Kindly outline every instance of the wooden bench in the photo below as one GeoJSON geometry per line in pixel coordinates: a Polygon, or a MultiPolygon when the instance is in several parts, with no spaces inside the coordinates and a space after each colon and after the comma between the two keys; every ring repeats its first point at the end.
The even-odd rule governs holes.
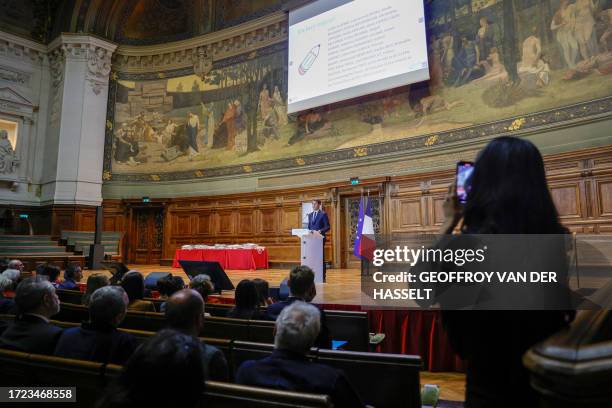
{"type": "MultiPolygon", "coordinates": [[[[312,348],[309,354],[310,361],[328,365],[343,371],[360,396],[364,403],[377,407],[417,408],[421,407],[420,398],[420,373],[422,362],[420,356],[347,351],[318,349],[312,348]]],[[[234,341],[232,345],[230,363],[232,367],[231,371],[235,373],[241,364],[247,360],[257,360],[269,356],[275,348],[272,344],[266,344],[238,341],[234,341]]]]}
{"type": "MultiPolygon", "coordinates": [[[[312,348],[309,355],[311,361],[327,365],[343,370],[348,379],[358,392],[363,402],[378,407],[388,407],[407,408],[420,407],[420,373],[422,362],[420,356],[328,350],[312,348]]],[[[258,360],[268,356],[274,351],[274,345],[254,342],[201,337],[201,340],[222,350],[229,364],[230,378],[234,378],[237,370],[242,363],[247,360],[258,360]]],[[[135,336],[143,341],[147,338],[153,336],[154,332],[120,329],[135,336]]],[[[78,323],[51,321],[61,327],[75,327],[78,323]]],[[[12,319],[12,316],[0,315],[0,320],[7,319],[12,319]]]]}
{"type": "MultiPolygon", "coordinates": [[[[78,231],[62,230],[60,233],[60,240],[63,242],[74,251],[80,253],[85,257],[89,256],[90,245],[94,244],[95,236],[95,231],[78,231]]],[[[105,231],[107,232],[102,232],[101,243],[104,247],[104,253],[106,257],[117,260],[121,258],[121,244],[124,233],[117,231],[105,231]]]]}
{"type": "MultiPolygon", "coordinates": [[[[369,351],[369,320],[366,312],[356,311],[326,310],[327,324],[333,339],[348,341],[343,349],[354,351],[369,351]]],[[[210,318],[206,320],[209,326],[204,334],[208,337],[218,337],[223,338],[226,326],[238,332],[231,338],[259,342],[272,342],[274,326],[274,322],[264,321],[250,321],[250,330],[246,333],[242,333],[242,330],[233,328],[235,319],[225,318],[227,311],[233,307],[232,305],[206,304],[205,310],[212,315],[215,319],[210,318]]],[[[131,327],[139,329],[156,331],[155,327],[165,327],[162,321],[159,325],[154,322],[143,322],[141,317],[132,316],[130,311],[129,316],[124,323],[125,327],[131,327]]],[[[58,289],[57,293],[61,301],[72,304],[80,305],[82,293],[74,290],[64,290],[58,289]]],[[[145,298],[154,303],[157,311],[164,300],[159,299],[145,298]]],[[[265,308],[260,309],[265,312],[265,308]]],[[[64,318],[59,320],[68,320],[64,318]]]]}
{"type": "MultiPolygon", "coordinates": [[[[54,402],[52,406],[81,407],[92,407],[103,394],[106,385],[120,375],[122,367],[117,365],[97,363],[73,359],[25,353],[0,349],[0,374],[3,379],[3,386],[51,386],[72,387],[76,386],[77,402],[63,404],[54,402]]],[[[203,405],[209,408],[251,407],[256,408],[273,407],[332,408],[329,396],[324,395],[290,392],[218,382],[208,381],[202,399],[203,405]]],[[[38,403],[31,406],[44,406],[38,403]]],[[[21,404],[18,406],[30,406],[21,404]]]]}

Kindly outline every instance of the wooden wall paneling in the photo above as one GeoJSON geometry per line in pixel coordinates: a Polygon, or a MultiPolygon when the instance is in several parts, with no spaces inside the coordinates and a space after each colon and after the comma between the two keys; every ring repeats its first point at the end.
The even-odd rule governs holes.
{"type": "Polygon", "coordinates": [[[255,226],[257,222],[254,212],[250,209],[240,209],[237,214],[237,234],[242,235],[247,235],[251,236],[255,230],[255,226]]]}
{"type": "Polygon", "coordinates": [[[415,196],[397,198],[393,199],[393,212],[389,215],[391,219],[392,232],[408,232],[412,230],[421,230],[425,225],[425,220],[426,218],[424,206],[426,199],[420,195],[413,195],[415,196]]]}
{"type": "Polygon", "coordinates": [[[549,184],[551,194],[561,220],[566,221],[581,219],[587,216],[585,204],[584,180],[574,179],[572,180],[566,180],[562,182],[553,182],[549,184]]]}
{"type": "Polygon", "coordinates": [[[595,180],[593,184],[594,188],[594,201],[595,207],[594,216],[599,217],[612,218],[612,175],[610,176],[605,176],[595,180]]]}
{"type": "MultiPolygon", "coordinates": [[[[172,258],[175,249],[183,244],[256,242],[268,247],[271,262],[297,262],[299,258],[299,241],[290,235],[291,228],[301,227],[301,204],[316,198],[321,199],[333,227],[326,244],[326,258],[338,266],[342,259],[341,248],[343,238],[341,210],[340,204],[346,195],[359,194],[360,189],[379,190],[383,197],[381,220],[384,232],[435,232],[443,219],[442,207],[448,185],[454,178],[454,168],[430,173],[402,175],[362,181],[357,190],[343,182],[305,188],[235,194],[221,196],[172,198],[167,211],[164,242],[164,257],[172,258]]],[[[612,146],[545,157],[546,170],[552,195],[559,210],[562,222],[575,232],[612,232],[612,146]]],[[[105,230],[126,230],[129,224],[126,215],[126,201],[105,199],[105,230]]],[[[89,223],[87,214],[71,218],[70,211],[57,211],[55,224],[75,223],[83,227],[89,223]]]]}
{"type": "Polygon", "coordinates": [[[233,235],[235,232],[235,224],[236,212],[232,210],[219,210],[216,214],[217,221],[216,226],[214,233],[222,236],[225,235],[233,235]]]}
{"type": "Polygon", "coordinates": [[[211,212],[207,210],[200,210],[195,214],[196,222],[196,234],[201,235],[211,235],[213,226],[212,223],[213,217],[211,212]]]}
{"type": "Polygon", "coordinates": [[[292,229],[297,228],[301,228],[302,225],[301,220],[301,206],[295,205],[290,206],[286,206],[280,207],[280,211],[281,215],[280,233],[283,234],[290,235],[292,229]]]}
{"type": "Polygon", "coordinates": [[[172,223],[173,228],[172,235],[192,235],[192,231],[191,224],[192,216],[191,212],[181,212],[173,214],[173,218],[172,223]]]}
{"type": "Polygon", "coordinates": [[[255,214],[257,218],[257,230],[258,234],[265,236],[276,236],[281,235],[279,227],[279,222],[281,215],[281,207],[275,206],[267,206],[255,209],[255,214]]]}

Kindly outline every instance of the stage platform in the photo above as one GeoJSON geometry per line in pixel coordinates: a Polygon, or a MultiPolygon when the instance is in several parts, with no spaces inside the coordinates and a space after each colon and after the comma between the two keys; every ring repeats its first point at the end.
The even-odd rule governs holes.
{"type": "MultiPolygon", "coordinates": [[[[315,303],[326,304],[349,305],[360,305],[361,298],[360,291],[360,269],[327,269],[327,282],[324,284],[317,284],[317,296],[314,300],[315,303]]],[[[271,287],[278,286],[282,280],[288,277],[289,269],[260,269],[251,271],[243,270],[225,270],[235,287],[243,279],[250,279],[259,278],[267,280],[271,287]]],[[[138,270],[145,276],[152,272],[168,272],[183,277],[186,283],[189,281],[187,276],[181,268],[173,268],[168,266],[148,265],[141,265],[129,264],[129,269],[138,270]]],[[[103,270],[85,270],[83,282],[85,282],[90,273],[101,272],[110,275],[109,271],[103,270]]],[[[224,291],[222,297],[234,298],[234,291],[224,291]]]]}

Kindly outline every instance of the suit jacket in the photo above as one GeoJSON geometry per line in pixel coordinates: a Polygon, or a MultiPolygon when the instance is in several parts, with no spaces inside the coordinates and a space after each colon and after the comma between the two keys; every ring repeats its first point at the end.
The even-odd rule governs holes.
{"type": "Polygon", "coordinates": [[[329,395],[335,407],[341,408],[345,407],[349,408],[364,407],[356,392],[347,379],[342,371],[326,365],[310,362],[306,356],[284,350],[275,350],[270,356],[257,361],[251,360],[245,361],[238,370],[236,376],[236,382],[240,384],[293,391],[329,395]]]}
{"type": "Polygon", "coordinates": [[[319,210],[315,219],[314,215],[314,211],[308,214],[308,230],[319,230],[323,237],[330,230],[330,226],[329,221],[327,214],[323,211],[319,210]]]}
{"type": "Polygon", "coordinates": [[[70,279],[65,279],[65,280],[61,282],[58,286],[58,289],[74,290],[78,290],[79,288],[79,286],[74,280],[70,279]]]}
{"type": "MultiPolygon", "coordinates": [[[[324,310],[317,306],[320,312],[320,317],[321,329],[314,346],[318,348],[330,349],[332,348],[331,337],[329,329],[326,323],[326,316],[324,310]]],[[[302,299],[295,297],[291,296],[286,300],[277,302],[267,307],[267,313],[269,320],[276,320],[276,319],[284,308],[294,302],[302,299]]]]}
{"type": "Polygon", "coordinates": [[[202,358],[205,369],[205,374],[206,380],[219,381],[225,382],[229,381],[229,370],[227,361],[222,351],[216,347],[211,345],[208,345],[202,342],[202,358]]]}
{"type": "Polygon", "coordinates": [[[15,306],[14,299],[0,297],[0,313],[5,314],[13,314],[15,306]]]}
{"type": "Polygon", "coordinates": [[[60,357],[77,359],[122,365],[127,361],[139,344],[137,338],[128,333],[122,332],[110,325],[83,322],[81,327],[75,327],[64,330],[58,341],[54,354],[60,357]]]}
{"type": "Polygon", "coordinates": [[[37,316],[26,314],[17,319],[5,330],[0,338],[0,348],[4,348],[23,352],[49,355],[53,354],[57,342],[62,332],[62,329],[49,323],[37,316]]]}

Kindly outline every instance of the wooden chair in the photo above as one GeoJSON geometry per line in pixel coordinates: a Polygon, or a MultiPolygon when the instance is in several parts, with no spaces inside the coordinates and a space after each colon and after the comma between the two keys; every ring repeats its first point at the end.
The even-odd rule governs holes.
{"type": "Polygon", "coordinates": [[[77,387],[76,393],[77,403],[70,403],[62,404],[54,403],[53,406],[89,407],[95,404],[106,384],[103,375],[103,364],[79,360],[4,350],[0,350],[0,371],[3,386],[38,386],[49,387],[53,386],[70,387],[77,387]]]}
{"type": "Polygon", "coordinates": [[[251,320],[249,322],[249,330],[248,341],[263,343],[274,343],[274,336],[275,322],[271,321],[251,320]]]}
{"type": "Polygon", "coordinates": [[[59,313],[51,317],[55,320],[70,322],[75,322],[79,323],[89,319],[89,312],[87,307],[83,305],[79,304],[74,304],[65,302],[67,303],[61,303],[59,313]]]}
{"type": "Polygon", "coordinates": [[[77,290],[60,289],[56,289],[56,293],[62,303],[67,303],[79,305],[81,304],[83,293],[77,290]]]}
{"type": "Polygon", "coordinates": [[[205,317],[204,326],[200,336],[206,337],[221,338],[236,340],[249,340],[249,322],[248,320],[217,317],[205,317]]]}
{"type": "Polygon", "coordinates": [[[206,388],[203,399],[205,407],[220,408],[233,408],[237,407],[254,408],[280,408],[284,407],[301,408],[330,408],[334,406],[327,395],[310,394],[270,389],[218,382],[208,381],[206,384],[206,388]]]}
{"type": "MultiPolygon", "coordinates": [[[[246,408],[283,408],[287,407],[308,408],[332,408],[333,406],[328,396],[324,395],[300,393],[294,392],[284,391],[219,382],[206,381],[206,389],[202,399],[202,406],[209,408],[233,408],[237,407],[246,408]]],[[[117,378],[120,374],[122,367],[117,365],[109,364],[105,367],[104,374],[107,382],[117,378]]]]}
{"type": "Polygon", "coordinates": [[[315,361],[344,371],[348,379],[357,391],[364,403],[380,408],[421,408],[420,393],[420,372],[422,364],[420,356],[392,354],[341,351],[318,349],[315,361]]]}
{"type": "Polygon", "coordinates": [[[355,311],[327,310],[325,312],[327,323],[332,339],[337,340],[343,340],[348,342],[343,347],[344,350],[369,352],[369,321],[367,312],[355,311]]]}

